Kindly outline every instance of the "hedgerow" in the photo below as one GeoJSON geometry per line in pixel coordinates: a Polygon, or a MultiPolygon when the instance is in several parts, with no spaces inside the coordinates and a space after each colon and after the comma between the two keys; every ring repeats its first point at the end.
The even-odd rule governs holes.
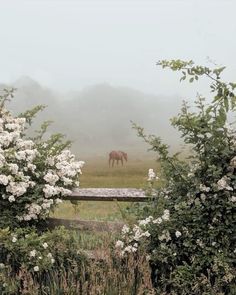
{"type": "Polygon", "coordinates": [[[211,294],[236,294],[236,138],[234,125],[230,120],[236,107],[235,83],[227,83],[222,81],[221,77],[224,67],[213,69],[195,65],[192,61],[188,62],[177,60],[167,61],[159,61],[158,66],[183,73],[180,80],[187,80],[191,83],[206,76],[209,80],[212,99],[207,99],[198,93],[195,108],[191,109],[188,103],[184,102],[180,113],[171,121],[173,126],[179,130],[184,141],[188,148],[188,156],[185,160],[179,153],[171,155],[168,146],[162,142],[161,138],[152,135],[147,137],[142,128],[134,124],[139,136],[145,140],[158,155],[158,159],[161,164],[161,177],[162,188],[152,191],[153,198],[149,205],[139,208],[138,213],[139,223],[133,226],[126,226],[123,230],[121,240],[116,243],[122,255],[136,254],[141,246],[145,246],[152,270],[152,279],[158,294],[190,294],[194,295],[211,294]]]}

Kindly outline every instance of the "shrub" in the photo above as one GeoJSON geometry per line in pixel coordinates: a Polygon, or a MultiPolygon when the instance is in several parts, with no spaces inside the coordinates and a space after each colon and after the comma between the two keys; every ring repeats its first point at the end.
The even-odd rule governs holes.
{"type": "Polygon", "coordinates": [[[233,124],[229,124],[230,112],[234,111],[236,106],[235,83],[226,83],[221,80],[221,74],[224,68],[210,69],[206,67],[197,66],[192,62],[174,61],[162,61],[157,64],[163,67],[182,72],[181,80],[189,79],[191,83],[206,75],[210,80],[210,88],[213,98],[211,102],[198,94],[195,109],[191,110],[187,102],[184,102],[180,114],[172,119],[172,123],[181,133],[184,141],[189,147],[189,157],[183,161],[178,154],[170,155],[167,145],[158,137],[145,135],[144,130],[134,124],[139,136],[151,145],[152,150],[158,153],[162,169],[162,179],[163,187],[155,192],[155,196],[149,205],[138,211],[145,218],[132,228],[126,228],[123,232],[123,236],[118,245],[123,256],[130,252],[137,252],[140,245],[145,241],[147,251],[150,256],[153,271],[152,278],[159,294],[236,294],[236,288],[236,166],[236,138],[233,124]]]}
{"type": "Polygon", "coordinates": [[[70,194],[72,186],[79,186],[79,176],[83,162],[75,160],[75,156],[68,150],[69,142],[64,142],[62,135],[56,134],[47,139],[42,139],[50,122],[43,123],[36,136],[28,139],[25,134],[27,128],[38,111],[42,110],[44,106],[39,106],[16,117],[15,117],[6,109],[6,103],[13,94],[13,90],[9,91],[5,90],[4,94],[0,98],[0,198],[1,218],[0,223],[0,227],[11,226],[18,226],[28,222],[33,223],[48,216],[51,209],[60,202],[61,196],[70,194]]]}

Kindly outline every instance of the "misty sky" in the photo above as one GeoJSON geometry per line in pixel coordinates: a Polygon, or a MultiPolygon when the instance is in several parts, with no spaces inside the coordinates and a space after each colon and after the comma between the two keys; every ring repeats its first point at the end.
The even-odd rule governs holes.
{"type": "Polygon", "coordinates": [[[18,1],[0,1],[0,35],[1,39],[0,56],[0,82],[13,82],[23,75],[30,76],[41,84],[63,92],[82,89],[90,85],[102,83],[108,83],[115,86],[128,86],[148,93],[172,95],[179,94],[189,94],[187,85],[180,86],[176,75],[157,68],[155,64],[159,59],[170,59],[175,58],[192,59],[199,63],[209,65],[207,57],[220,65],[228,66],[226,78],[236,82],[236,23],[235,19],[236,1],[184,0],[120,0],[114,1],[90,0],[82,1],[58,0],[18,1]]]}

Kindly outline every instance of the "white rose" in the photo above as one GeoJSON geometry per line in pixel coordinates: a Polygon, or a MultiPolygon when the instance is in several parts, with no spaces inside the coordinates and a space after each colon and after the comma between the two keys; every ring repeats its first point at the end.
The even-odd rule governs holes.
{"type": "Polygon", "coordinates": [[[36,266],[33,268],[35,272],[38,272],[39,271],[39,267],[37,266],[36,266]]]}
{"type": "Polygon", "coordinates": [[[12,194],[11,197],[10,195],[8,199],[9,201],[10,202],[14,202],[15,200],[15,198],[12,194]]]}
{"type": "Polygon", "coordinates": [[[124,244],[124,242],[120,240],[119,239],[116,243],[115,247],[118,248],[123,248],[124,244]]]}
{"type": "Polygon", "coordinates": [[[48,246],[49,245],[45,242],[46,243],[42,243],[44,244],[42,245],[45,250],[48,246]]]}
{"type": "Polygon", "coordinates": [[[12,241],[14,244],[17,240],[18,239],[14,236],[13,235],[12,241]]]}
{"type": "Polygon", "coordinates": [[[182,235],[180,231],[176,231],[175,234],[178,239],[181,235],[182,235]]]}
{"type": "Polygon", "coordinates": [[[36,252],[35,248],[34,250],[30,251],[30,257],[35,257],[36,253],[36,252]]]}

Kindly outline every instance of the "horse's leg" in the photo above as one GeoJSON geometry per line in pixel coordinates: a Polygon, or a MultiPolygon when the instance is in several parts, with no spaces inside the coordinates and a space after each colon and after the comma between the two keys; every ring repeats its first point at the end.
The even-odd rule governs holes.
{"type": "Polygon", "coordinates": [[[121,161],[123,167],[123,158],[121,158],[121,161]]]}
{"type": "Polygon", "coordinates": [[[116,160],[112,159],[112,167],[114,167],[114,161],[116,160]]]}

